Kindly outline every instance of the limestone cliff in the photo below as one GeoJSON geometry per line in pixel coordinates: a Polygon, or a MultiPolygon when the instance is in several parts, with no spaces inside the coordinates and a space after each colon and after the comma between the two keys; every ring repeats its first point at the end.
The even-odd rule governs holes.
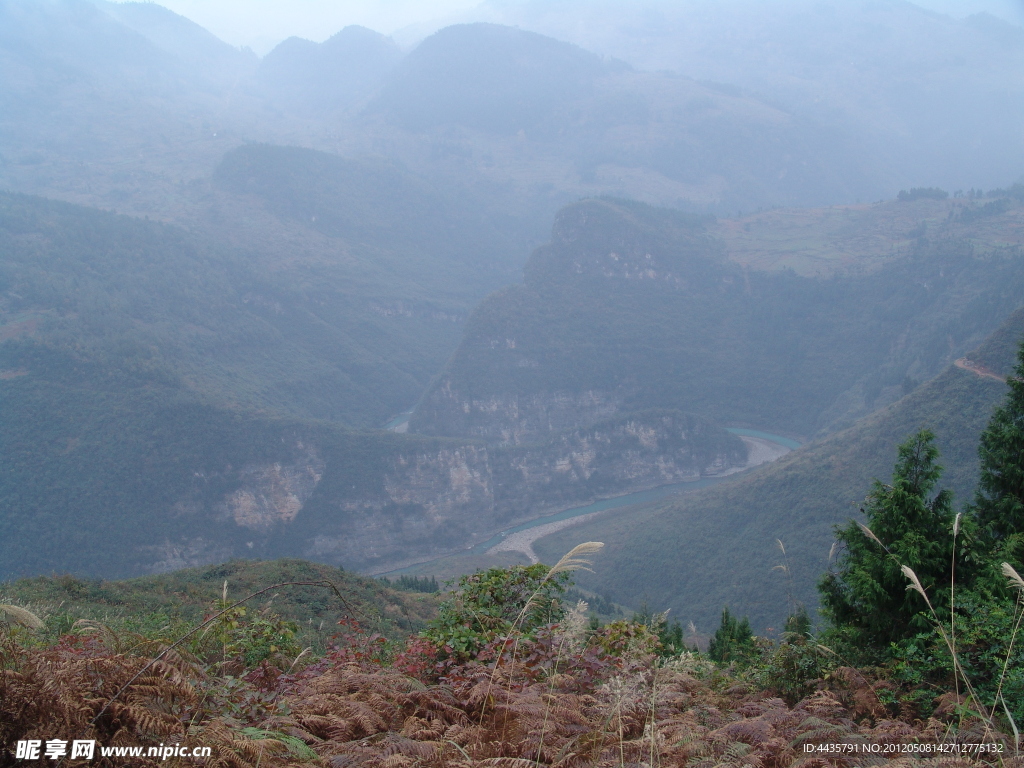
{"type": "Polygon", "coordinates": [[[589,501],[662,485],[698,480],[702,477],[721,473],[745,464],[748,452],[741,440],[702,418],[671,411],[648,411],[603,421],[591,427],[568,430],[557,434],[544,443],[492,449],[496,511],[508,518],[533,517],[545,512],[578,505],[589,501]]]}
{"type": "Polygon", "coordinates": [[[405,563],[458,551],[518,522],[601,498],[724,472],[746,464],[746,449],[741,440],[700,417],[668,411],[648,411],[602,421],[590,427],[560,431],[544,441],[499,447],[477,442],[424,438],[356,437],[338,443],[330,434],[293,434],[274,457],[197,480],[197,491],[175,504],[170,514],[180,519],[183,533],[147,550],[156,570],[200,564],[229,557],[298,555],[366,571],[383,570],[405,563]]]}
{"type": "Polygon", "coordinates": [[[580,392],[558,391],[527,394],[507,393],[476,397],[457,390],[449,377],[431,391],[417,409],[410,423],[412,430],[437,435],[478,438],[493,444],[519,445],[544,440],[559,432],[593,424],[612,417],[621,410],[625,394],[621,391],[605,391],[590,389],[580,392]]]}

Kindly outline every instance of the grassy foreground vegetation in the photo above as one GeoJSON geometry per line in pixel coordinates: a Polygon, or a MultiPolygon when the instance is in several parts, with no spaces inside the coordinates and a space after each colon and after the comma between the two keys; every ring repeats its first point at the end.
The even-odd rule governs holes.
{"type": "MultiPolygon", "coordinates": [[[[600,543],[576,546],[554,566],[515,566],[462,577],[425,630],[402,639],[367,631],[348,607],[323,646],[302,648],[300,626],[275,612],[309,608],[310,599],[242,607],[224,592],[210,600],[202,624],[169,626],[160,621],[109,624],[81,619],[59,636],[25,606],[0,603],[0,762],[13,765],[19,740],[96,739],[101,746],[203,745],[213,750],[207,766],[494,766],[755,765],[772,768],[796,764],[848,766],[855,751],[878,759],[954,755],[962,765],[1020,763],[1009,708],[1000,716],[949,690],[947,678],[928,684],[899,677],[900,666],[851,667],[810,633],[806,613],[794,614],[780,643],[758,638],[727,612],[706,655],[690,645],[679,628],[650,613],[600,626],[586,617],[587,604],[568,605],[558,598],[600,543]],[[980,742],[989,751],[957,754],[980,742]]],[[[375,583],[293,562],[261,564],[247,574],[268,578],[343,576],[339,582],[318,581],[325,595],[347,605],[375,583]]],[[[225,568],[173,575],[149,584],[106,585],[108,599],[139,599],[145,591],[191,585],[208,599],[211,583],[227,571],[244,579],[246,568],[231,563],[225,568]]],[[[98,758],[96,765],[189,765],[187,758],[98,758]]],[[[7,591],[51,595],[54,589],[75,589],[58,579],[6,586],[7,591]]],[[[285,594],[288,585],[266,585],[285,594]]]]}

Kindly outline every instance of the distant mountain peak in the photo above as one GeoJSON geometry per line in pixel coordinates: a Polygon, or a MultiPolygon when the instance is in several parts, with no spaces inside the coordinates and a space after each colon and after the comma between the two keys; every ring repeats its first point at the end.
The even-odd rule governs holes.
{"type": "Polygon", "coordinates": [[[448,26],[427,38],[407,56],[370,110],[384,115],[400,126],[418,131],[451,122],[491,133],[508,134],[534,130],[566,103],[588,93],[595,79],[611,72],[629,68],[625,63],[608,61],[575,45],[522,29],[484,22],[448,26]]]}

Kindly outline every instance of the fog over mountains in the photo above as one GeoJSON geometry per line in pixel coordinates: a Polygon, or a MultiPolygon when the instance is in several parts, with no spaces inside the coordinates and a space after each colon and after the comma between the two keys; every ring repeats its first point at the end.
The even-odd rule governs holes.
{"type": "Polygon", "coordinates": [[[296,143],[341,153],[384,153],[431,173],[466,172],[515,183],[551,184],[549,192],[563,202],[583,194],[610,193],[719,212],[783,204],[812,205],[887,199],[902,187],[987,188],[1011,182],[1024,152],[1020,131],[1024,37],[1018,27],[983,13],[959,21],[904,3],[704,3],[655,5],[635,13],[618,4],[514,4],[482,7],[477,13],[520,28],[454,27],[432,35],[407,53],[369,29],[345,29],[321,44],[289,38],[262,59],[230,47],[186,19],[154,4],[8,0],[3,7],[5,177],[9,186],[74,193],[74,161],[118,158],[121,173],[153,173],[180,184],[191,172],[161,168],[182,151],[208,153],[245,141],[296,143]],[[597,55],[561,41],[586,42],[597,55]]]}
{"type": "Polygon", "coordinates": [[[906,2],[817,2],[768,3],[727,0],[723,2],[649,3],[638,9],[611,2],[489,3],[494,19],[584,45],[648,71],[670,70],[696,79],[735,86],[785,108],[860,136],[876,159],[883,183],[900,186],[903,174],[913,175],[917,183],[955,188],[973,186],[972,173],[998,173],[1003,160],[1019,157],[1021,107],[1024,35],[1021,27],[982,11],[957,21],[906,2]]]}
{"type": "MultiPolygon", "coordinates": [[[[981,347],[1005,376],[1024,288],[1024,28],[983,12],[959,20],[900,1],[750,3],[488,2],[408,46],[415,29],[393,37],[348,25],[320,43],[291,36],[260,58],[158,4],[75,0],[0,0],[0,540],[0,578],[62,569],[107,578],[243,557],[302,556],[373,573],[438,561],[539,516],[600,499],[742,470],[750,447],[730,430],[768,431],[812,445],[743,484],[731,481],[635,514],[669,531],[681,520],[701,519],[701,551],[713,560],[722,509],[746,509],[750,528],[729,545],[750,551],[806,524],[817,547],[867,489],[863,445],[884,456],[910,427],[937,418],[949,432],[973,436],[1005,384],[974,381],[955,364],[981,347]],[[829,445],[860,468],[829,486],[821,445],[829,445]],[[756,494],[780,487],[801,505],[758,504],[756,494]]],[[[614,568],[593,585],[630,603],[643,599],[704,621],[735,596],[765,624],[778,618],[743,591],[716,590],[703,602],[645,581],[638,551],[667,556],[630,532],[589,522],[617,537],[614,568]]],[[[970,450],[951,440],[950,470],[964,494],[977,470],[970,450]]],[[[807,601],[821,556],[810,546],[793,554],[807,601]]],[[[704,591],[696,558],[673,570],[673,579],[704,591]]],[[[771,565],[750,557],[750,579],[771,565]]]]}

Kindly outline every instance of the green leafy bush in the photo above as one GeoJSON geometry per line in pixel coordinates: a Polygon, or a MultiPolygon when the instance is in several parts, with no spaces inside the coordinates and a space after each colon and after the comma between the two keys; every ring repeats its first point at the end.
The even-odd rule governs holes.
{"type": "Polygon", "coordinates": [[[957,593],[953,631],[950,635],[959,665],[961,680],[957,679],[950,647],[937,631],[924,632],[894,645],[891,650],[891,664],[894,680],[905,685],[925,689],[928,705],[939,693],[959,689],[966,696],[967,690],[962,678],[966,679],[982,704],[997,716],[1002,714],[1004,700],[1017,723],[1024,723],[1024,645],[1016,631],[1021,605],[980,590],[965,590],[957,593]]]}
{"type": "Polygon", "coordinates": [[[475,655],[486,643],[515,630],[528,637],[539,627],[559,621],[566,611],[560,598],[571,581],[568,573],[563,572],[549,578],[549,567],[542,564],[506,568],[494,568],[460,577],[456,588],[440,606],[438,618],[431,623],[424,635],[456,659],[467,659],[475,655]]]}

